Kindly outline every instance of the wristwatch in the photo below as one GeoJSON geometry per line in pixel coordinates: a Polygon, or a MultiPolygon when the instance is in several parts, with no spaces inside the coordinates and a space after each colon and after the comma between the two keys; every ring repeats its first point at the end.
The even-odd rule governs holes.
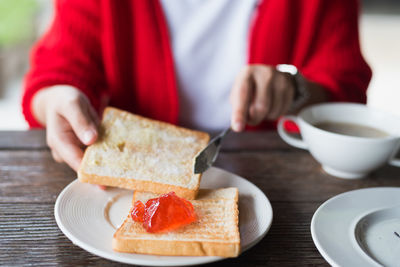
{"type": "Polygon", "coordinates": [[[295,94],[291,107],[290,106],[289,112],[291,112],[296,111],[308,101],[310,96],[310,92],[308,90],[305,85],[305,81],[304,77],[300,74],[298,70],[294,65],[286,64],[278,64],[277,66],[276,64],[276,69],[280,72],[287,73],[291,75],[293,79],[295,87],[295,94]]]}

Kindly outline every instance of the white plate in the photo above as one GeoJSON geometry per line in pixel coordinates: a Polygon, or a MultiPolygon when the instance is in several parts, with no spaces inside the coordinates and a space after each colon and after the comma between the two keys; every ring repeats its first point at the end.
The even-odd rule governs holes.
{"type": "MultiPolygon", "coordinates": [[[[332,266],[380,266],[394,261],[389,257],[395,256],[399,260],[399,255],[383,254],[376,250],[376,245],[372,243],[371,250],[367,250],[364,243],[359,240],[390,240],[390,245],[398,238],[394,233],[399,226],[394,224],[393,217],[397,209],[388,210],[389,208],[400,205],[400,188],[390,187],[361,189],[343,193],[330,199],[324,203],[318,208],[313,217],[311,223],[311,232],[314,243],[321,254],[332,266]],[[364,224],[365,222],[374,223],[370,228],[364,224]],[[377,235],[376,229],[380,229],[377,235]]],[[[387,251],[394,249],[388,247],[387,251]]],[[[385,246],[384,242],[382,245],[377,247],[385,246]]],[[[400,238],[398,242],[400,245],[400,238]]]]}
{"type": "MultiPolygon", "coordinates": [[[[113,251],[111,245],[113,235],[117,227],[121,224],[128,214],[131,206],[132,191],[114,188],[104,191],[93,185],[85,184],[75,180],[64,189],[57,198],[55,206],[55,218],[60,229],[74,244],[98,256],[123,263],[158,266],[179,266],[201,264],[217,261],[224,259],[220,257],[188,257],[162,256],[122,253],[113,251]]],[[[206,188],[239,187],[239,223],[242,251],[249,249],[262,239],[268,231],[272,222],[272,208],[270,202],[261,190],[253,184],[245,179],[223,170],[212,167],[203,174],[200,188],[206,188]]]]}
{"type": "Polygon", "coordinates": [[[379,266],[379,263],[385,266],[400,266],[400,204],[391,208],[381,209],[370,212],[362,217],[355,225],[353,243],[360,248],[361,253],[372,263],[370,265],[379,266]]]}

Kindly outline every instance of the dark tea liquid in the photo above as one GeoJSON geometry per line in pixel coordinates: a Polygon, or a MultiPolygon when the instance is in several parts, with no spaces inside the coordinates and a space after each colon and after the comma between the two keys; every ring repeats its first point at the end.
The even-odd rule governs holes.
{"type": "Polygon", "coordinates": [[[339,134],[358,137],[375,138],[380,138],[389,136],[389,134],[379,129],[373,127],[352,123],[348,123],[325,121],[314,124],[314,126],[323,130],[339,134]]]}

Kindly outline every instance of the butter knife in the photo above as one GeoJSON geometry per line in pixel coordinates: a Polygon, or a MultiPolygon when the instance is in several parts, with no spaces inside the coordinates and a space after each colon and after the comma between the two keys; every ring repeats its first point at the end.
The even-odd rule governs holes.
{"type": "Polygon", "coordinates": [[[212,166],[216,159],[218,155],[221,145],[222,140],[227,134],[230,130],[230,128],[227,128],[219,134],[213,138],[205,148],[199,153],[195,159],[194,172],[195,174],[202,173],[212,166]]]}

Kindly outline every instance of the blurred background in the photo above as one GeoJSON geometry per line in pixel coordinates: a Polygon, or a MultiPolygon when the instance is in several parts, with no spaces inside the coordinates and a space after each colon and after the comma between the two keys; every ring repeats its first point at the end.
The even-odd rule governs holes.
{"type": "MultiPolygon", "coordinates": [[[[23,82],[23,77],[28,67],[30,48],[35,41],[46,29],[51,21],[53,13],[52,1],[46,0],[0,0],[0,130],[23,130],[28,128],[21,113],[20,98],[23,82]]],[[[362,0],[362,14],[360,22],[360,35],[363,54],[373,70],[373,77],[368,90],[368,105],[381,109],[400,116],[400,11],[400,0],[362,0]]]]}

